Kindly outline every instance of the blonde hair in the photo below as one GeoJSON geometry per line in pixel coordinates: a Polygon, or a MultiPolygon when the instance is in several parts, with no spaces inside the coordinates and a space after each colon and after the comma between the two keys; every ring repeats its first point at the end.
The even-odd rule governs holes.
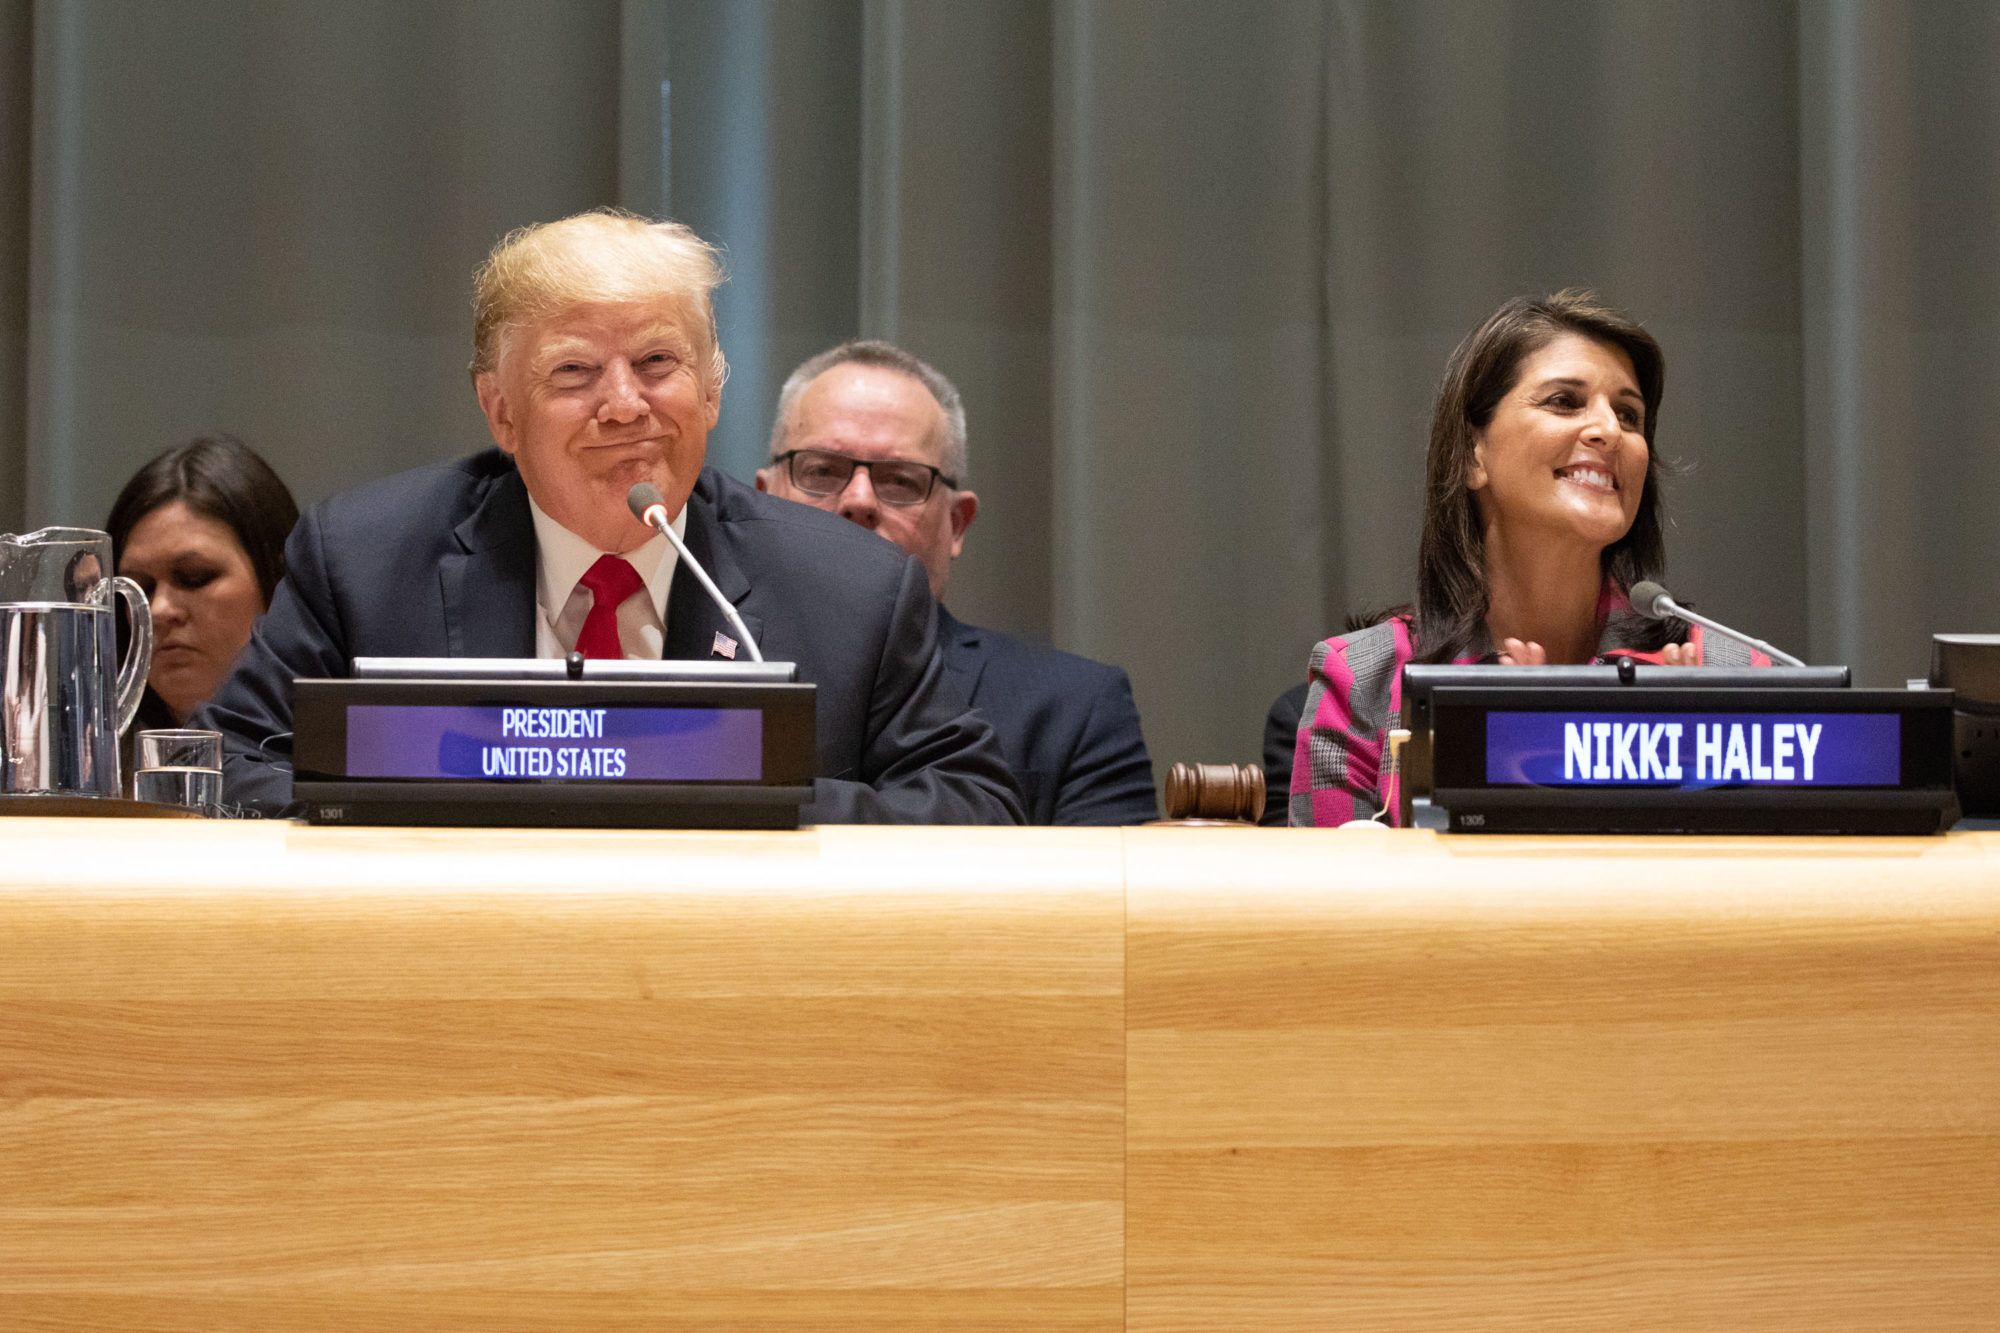
{"type": "Polygon", "coordinates": [[[573,306],[594,303],[663,303],[674,307],[696,348],[708,391],[720,390],[728,368],[717,338],[711,293],[725,278],[718,251],[680,222],[651,220],[622,210],[603,208],[514,230],[501,240],[474,275],[474,352],[470,370],[474,376],[495,371],[507,333],[573,306]]]}

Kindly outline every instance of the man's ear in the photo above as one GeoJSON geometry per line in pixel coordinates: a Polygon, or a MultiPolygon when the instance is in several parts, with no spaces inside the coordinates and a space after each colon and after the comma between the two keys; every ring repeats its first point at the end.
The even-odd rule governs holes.
{"type": "Polygon", "coordinates": [[[771,493],[770,478],[772,467],[768,466],[760,468],[754,474],[753,481],[757,490],[766,493],[771,493]]]}
{"type": "Polygon", "coordinates": [[[969,490],[960,490],[953,493],[947,510],[952,531],[951,556],[956,560],[962,552],[966,532],[976,518],[980,506],[977,494],[969,490]]]}
{"type": "Polygon", "coordinates": [[[474,377],[475,390],[482,412],[487,420],[493,440],[503,452],[513,456],[516,452],[517,442],[511,405],[500,385],[496,373],[483,372],[474,377]]]}
{"type": "Polygon", "coordinates": [[[722,393],[722,384],[718,382],[711,386],[708,392],[706,406],[707,429],[713,430],[718,422],[722,393]]]}

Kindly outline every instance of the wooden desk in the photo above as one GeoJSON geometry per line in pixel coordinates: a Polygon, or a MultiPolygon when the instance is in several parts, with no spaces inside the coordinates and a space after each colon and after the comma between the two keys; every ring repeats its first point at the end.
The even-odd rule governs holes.
{"type": "Polygon", "coordinates": [[[1237,853],[1219,839],[1180,843],[1149,830],[1128,843],[1128,1276],[1132,1329],[1553,1330],[1990,1330],[2000,1326],[2000,840],[1989,834],[1914,840],[1553,840],[1327,832],[1237,853]]]}
{"type": "Polygon", "coordinates": [[[1401,1329],[1985,1329],[2000,1323],[2000,834],[1903,841],[1521,840],[1273,831],[842,829],[766,834],[317,830],[285,825],[0,821],[0,1328],[335,1327],[1401,1329]]]}
{"type": "Polygon", "coordinates": [[[825,830],[783,835],[315,830],[303,826],[6,822],[0,840],[0,1328],[727,1328],[774,1321],[815,1329],[1106,1328],[1122,1317],[1122,892],[1119,834],[1099,831],[1025,847],[1014,832],[825,830]]]}

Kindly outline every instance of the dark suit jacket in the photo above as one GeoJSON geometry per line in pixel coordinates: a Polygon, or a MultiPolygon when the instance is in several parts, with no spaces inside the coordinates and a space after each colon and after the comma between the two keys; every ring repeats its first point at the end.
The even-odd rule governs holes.
{"type": "Polygon", "coordinates": [[[1024,796],[1030,824],[1118,825],[1158,818],[1151,766],[1127,675],[1124,670],[960,622],[940,607],[939,626],[947,671],[976,709],[992,724],[1024,796]]]}
{"type": "MultiPolygon", "coordinates": [[[[816,683],[819,778],[804,817],[815,822],[1020,822],[1019,803],[995,738],[943,678],[926,575],[915,559],[842,519],[760,493],[704,468],[688,506],[685,541],[744,619],[769,659],[798,662],[802,679],[816,683]]],[[[201,715],[203,724],[225,733],[225,798],[270,808],[290,803],[290,776],[269,760],[290,761],[291,681],[296,677],[345,677],[356,656],[534,657],[537,547],[525,486],[509,458],[491,449],[473,457],[384,479],[323,502],[302,518],[287,544],[288,572],[231,676],[201,715]]],[[[668,600],[666,658],[706,658],[727,623],[683,564],[675,573],[668,600]]]]}
{"type": "Polygon", "coordinates": [[[1309,686],[1303,682],[1282,693],[1273,703],[1266,721],[1264,743],[1264,769],[1267,787],[1265,810],[1259,823],[1263,826],[1287,826],[1291,779],[1296,749],[1297,735],[1309,686]]]}

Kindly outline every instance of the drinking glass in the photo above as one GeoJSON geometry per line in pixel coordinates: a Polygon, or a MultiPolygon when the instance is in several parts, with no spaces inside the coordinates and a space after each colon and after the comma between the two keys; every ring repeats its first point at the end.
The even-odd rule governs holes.
{"type": "Polygon", "coordinates": [[[189,807],[213,818],[219,814],[222,790],[221,758],[223,737],[217,731],[176,729],[140,731],[135,742],[134,796],[136,800],[189,807]]]}

